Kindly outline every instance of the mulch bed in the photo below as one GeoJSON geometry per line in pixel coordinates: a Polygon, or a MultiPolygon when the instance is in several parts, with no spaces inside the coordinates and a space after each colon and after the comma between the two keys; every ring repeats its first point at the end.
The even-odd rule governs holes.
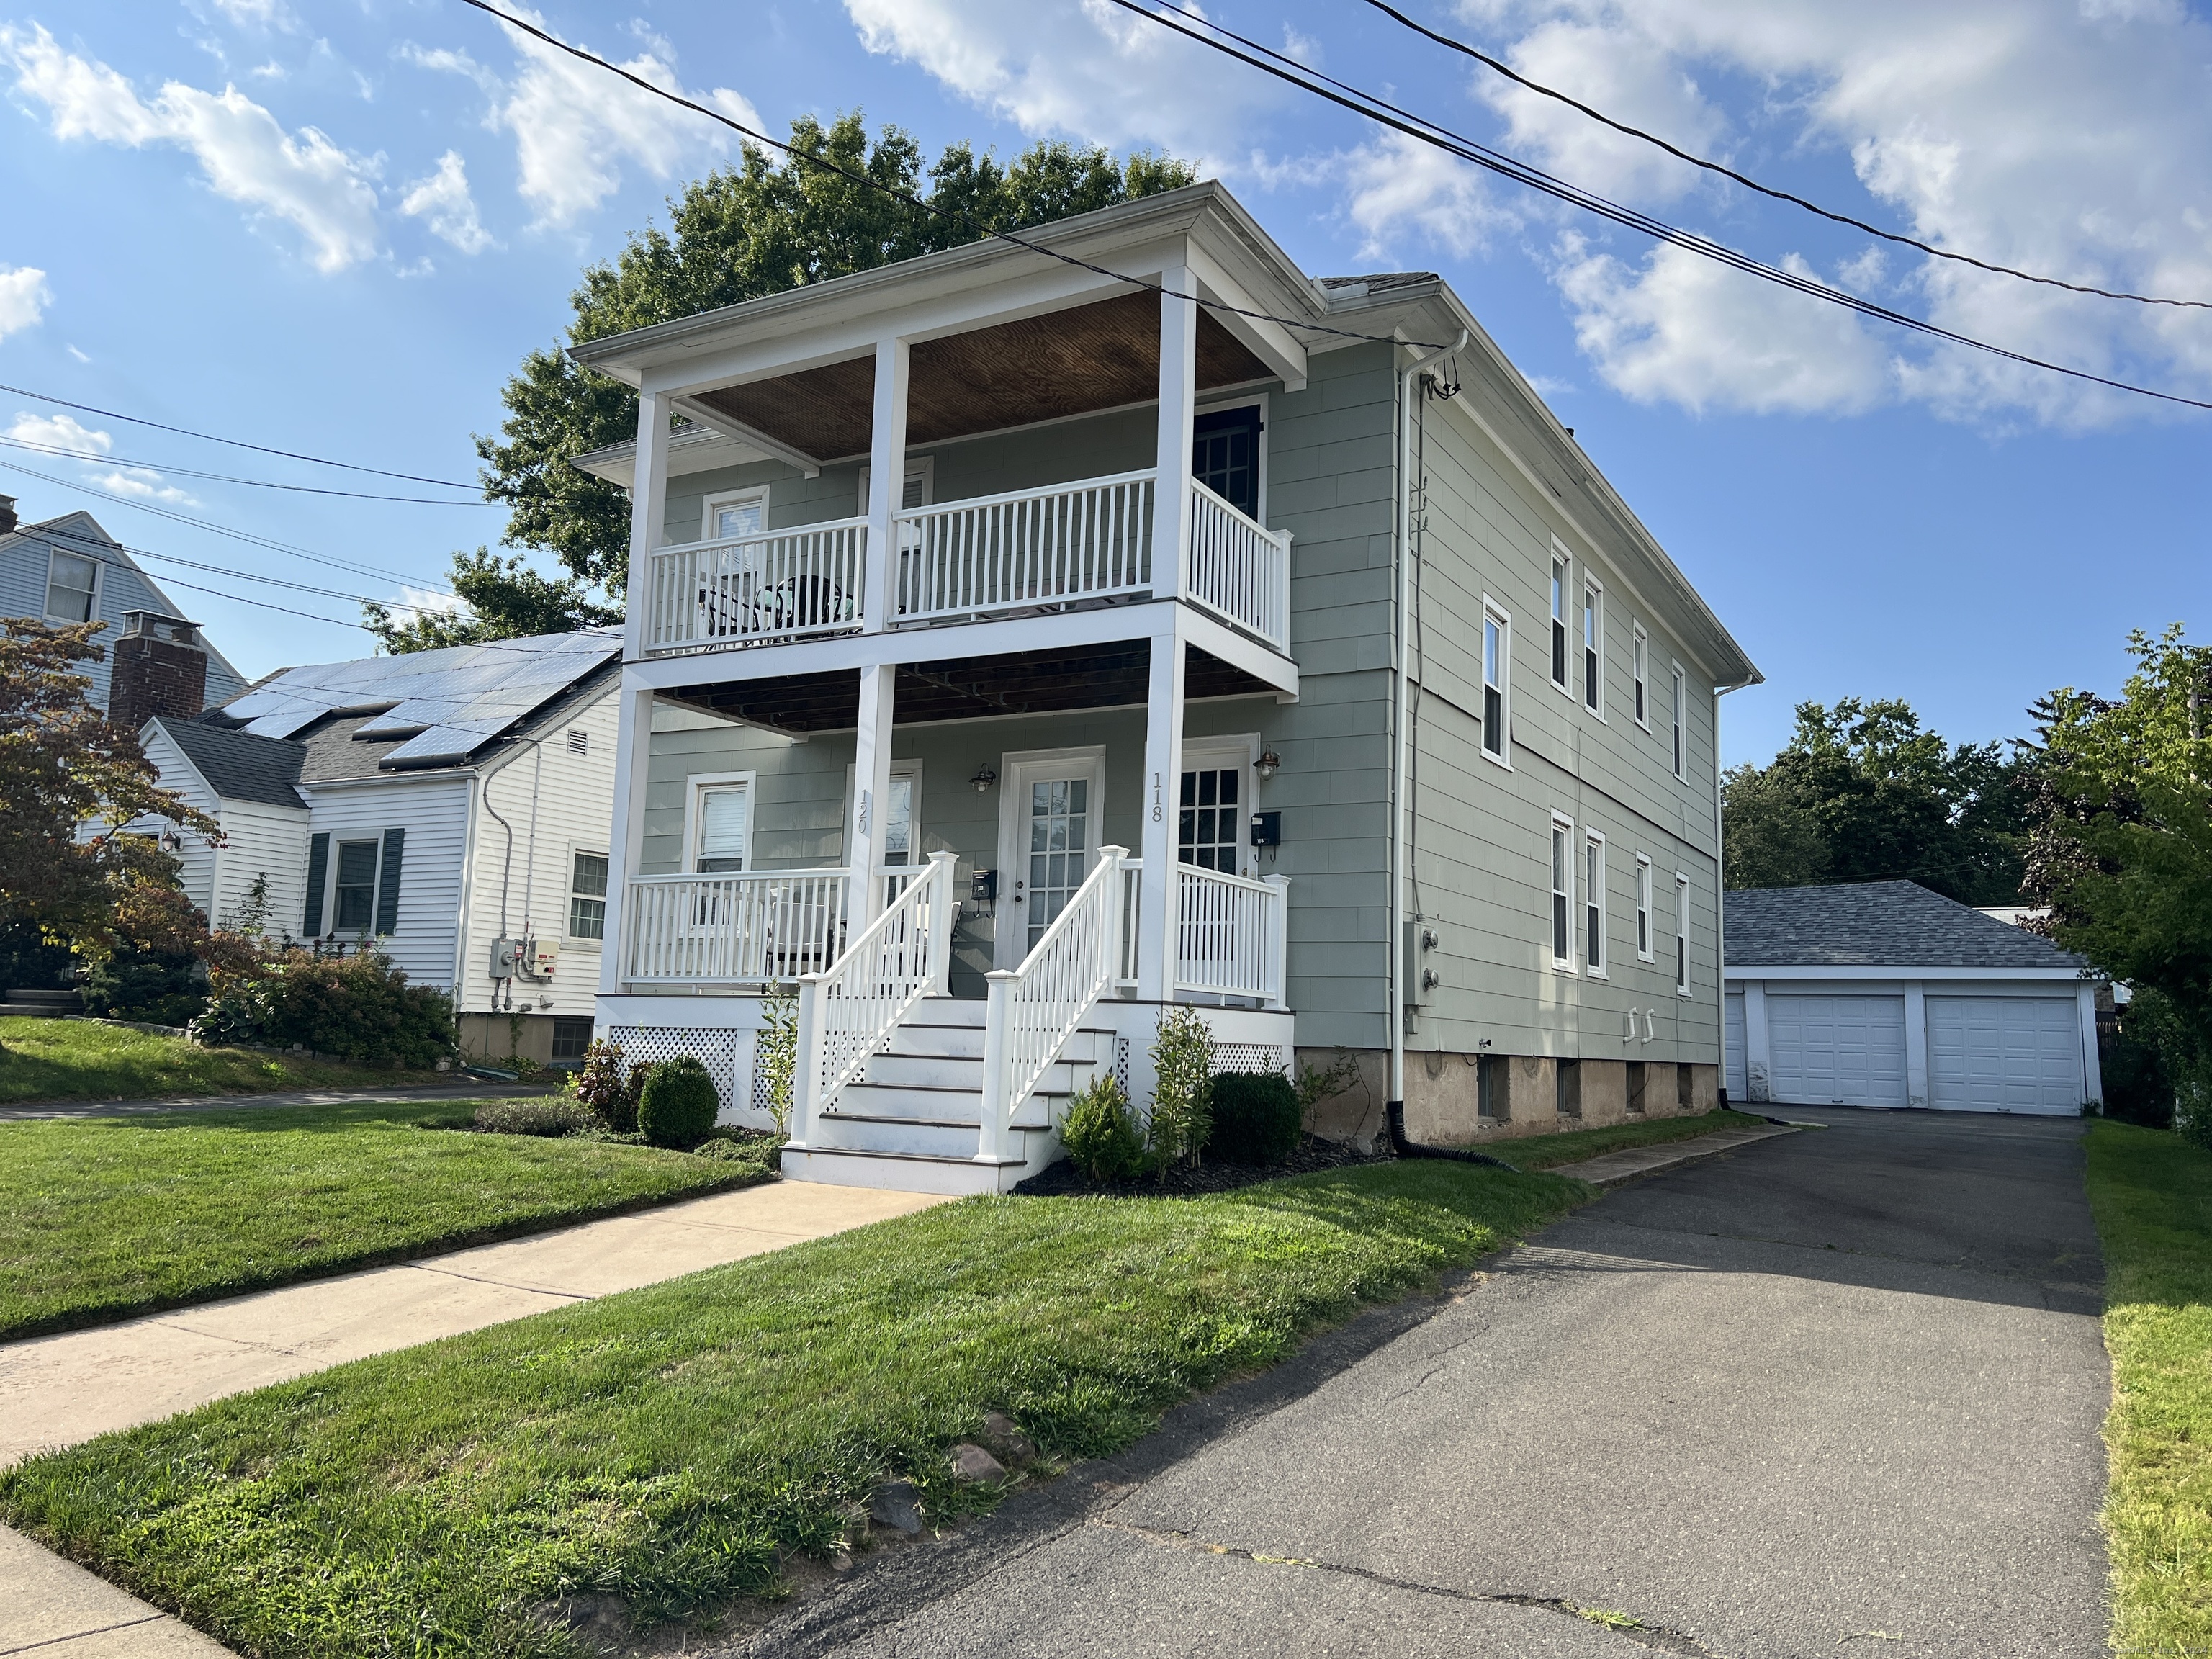
{"type": "Polygon", "coordinates": [[[1199,1196],[1220,1193],[1289,1176],[1395,1161],[1386,1145],[1372,1153],[1362,1153],[1350,1144],[1328,1141],[1307,1135],[1283,1163],[1265,1166],[1208,1162],[1194,1169],[1181,1166],[1168,1170],[1164,1182],[1155,1173],[1129,1182],[1102,1184],[1091,1182],[1069,1159],[1063,1158],[1013,1188],[1015,1194],[1036,1196],[1199,1196]]]}

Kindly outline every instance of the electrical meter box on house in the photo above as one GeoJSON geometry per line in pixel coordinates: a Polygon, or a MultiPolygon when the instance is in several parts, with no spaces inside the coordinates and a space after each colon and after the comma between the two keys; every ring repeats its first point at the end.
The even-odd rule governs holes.
{"type": "Polygon", "coordinates": [[[498,938],[492,942],[489,957],[489,974],[493,979],[512,979],[518,974],[518,951],[522,942],[510,938],[498,938]]]}
{"type": "Polygon", "coordinates": [[[559,941],[553,939],[536,939],[523,941],[521,960],[524,975],[536,979],[549,980],[554,977],[559,957],[559,941]]]}

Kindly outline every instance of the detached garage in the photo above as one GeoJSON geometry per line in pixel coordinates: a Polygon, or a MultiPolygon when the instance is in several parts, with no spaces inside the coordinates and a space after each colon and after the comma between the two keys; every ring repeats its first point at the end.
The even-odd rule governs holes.
{"type": "Polygon", "coordinates": [[[1724,896],[1726,1077],[1729,1098],[1744,1102],[2071,1115],[2100,1097],[2094,983],[2081,977],[2081,961],[2037,937],[1907,881],[1728,892],[1724,896]]]}

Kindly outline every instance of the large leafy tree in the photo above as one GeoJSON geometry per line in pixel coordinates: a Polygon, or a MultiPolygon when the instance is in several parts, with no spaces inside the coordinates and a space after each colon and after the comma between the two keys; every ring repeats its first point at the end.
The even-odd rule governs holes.
{"type": "MultiPolygon", "coordinates": [[[[825,167],[746,148],[738,163],[692,183],[670,205],[670,224],[638,232],[615,259],[589,266],[574,295],[568,343],[578,343],[961,245],[992,231],[1016,229],[1189,184],[1195,173],[1188,164],[1141,153],[1119,161],[1105,151],[1041,143],[1006,167],[955,143],[927,168],[916,141],[893,126],[870,138],[858,113],[824,125],[808,117],[792,124],[791,147],[941,210],[934,213],[825,167]]],[[[571,466],[572,457],[635,435],[636,398],[626,386],[578,368],[558,346],[529,354],[502,395],[507,413],[499,434],[477,439],[486,497],[510,507],[507,544],[550,552],[574,580],[619,597],[626,577],[629,511],[624,491],[571,466]]]]}
{"type": "Polygon", "coordinates": [[[422,611],[404,620],[396,620],[387,606],[365,605],[365,626],[377,636],[384,651],[396,654],[498,639],[528,637],[620,622],[621,609],[595,602],[586,585],[574,579],[555,580],[529,568],[520,555],[501,557],[480,546],[473,554],[455,554],[448,580],[467,609],[458,611],[422,611]]]}
{"type": "Polygon", "coordinates": [[[1793,738],[1769,766],[1733,768],[1723,781],[1724,851],[1728,881],[1736,887],[1777,887],[1903,878],[1965,902],[1983,905],[2017,902],[2020,895],[2024,826],[2019,763],[1997,743],[1953,744],[1923,726],[1914,711],[1902,701],[1844,699],[1831,708],[1812,702],[1799,706],[1793,738]]]}

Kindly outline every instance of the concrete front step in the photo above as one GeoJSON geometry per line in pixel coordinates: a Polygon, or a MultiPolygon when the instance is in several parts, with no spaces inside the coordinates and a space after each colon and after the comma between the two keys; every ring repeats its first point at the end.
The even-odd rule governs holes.
{"type": "MultiPolygon", "coordinates": [[[[838,1149],[919,1154],[953,1158],[973,1158],[980,1144],[980,1127],[975,1116],[939,1118],[889,1117],[831,1110],[817,1117],[813,1145],[838,1149]]],[[[1038,1145],[1035,1138],[1051,1134],[1051,1126],[1042,1121],[1013,1123],[1008,1141],[1009,1152],[1026,1157],[1038,1145]]]]}
{"type": "Polygon", "coordinates": [[[1036,1170],[1020,1157],[988,1161],[969,1158],[841,1148],[792,1143],[783,1148],[781,1169],[786,1180],[950,1195],[1005,1193],[1036,1170]]]}

